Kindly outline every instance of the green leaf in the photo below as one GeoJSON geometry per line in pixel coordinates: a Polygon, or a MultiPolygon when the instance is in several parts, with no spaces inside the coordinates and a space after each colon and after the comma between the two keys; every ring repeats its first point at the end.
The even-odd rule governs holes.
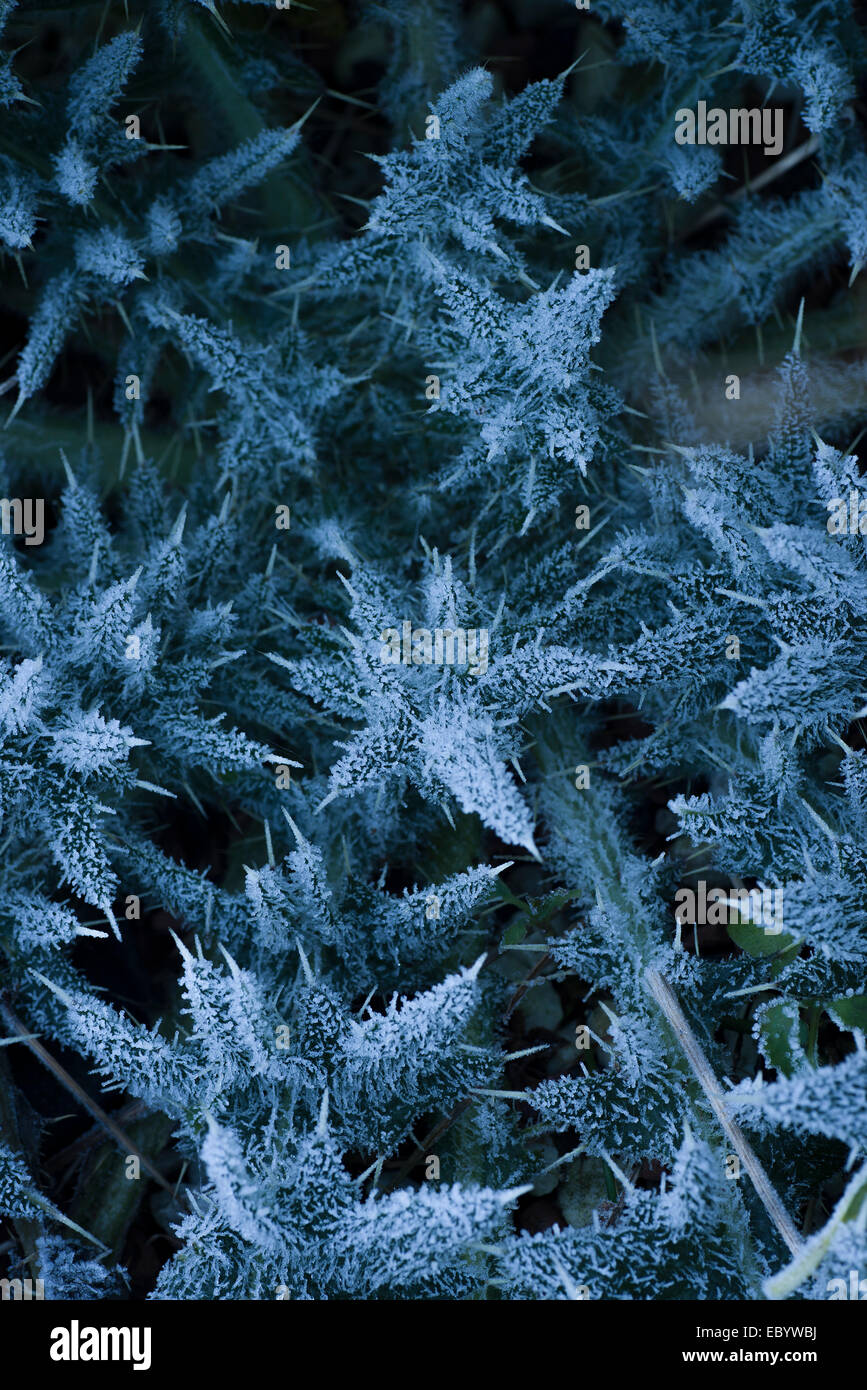
{"type": "Polygon", "coordinates": [[[798,1057],[803,1051],[800,1045],[800,1010],[796,1002],[789,1000],[782,1000],[767,1007],[762,1014],[760,1027],[761,1049],[769,1065],[789,1077],[796,1070],[798,1057]]]}
{"type": "Polygon", "coordinates": [[[522,941],[527,935],[526,923],[519,919],[509,925],[503,933],[502,942],[503,945],[515,945],[522,941]]]}
{"type": "Polygon", "coordinates": [[[867,1032],[867,995],[855,995],[837,999],[826,1005],[826,1010],[831,1018],[842,1027],[849,1030],[859,1029],[867,1032]]]}
{"type": "Polygon", "coordinates": [[[792,954],[786,954],[785,964],[796,956],[799,943],[795,937],[787,933],[776,934],[767,932],[764,928],[751,923],[743,924],[730,924],[727,928],[729,936],[737,946],[751,956],[758,957],[782,956],[793,948],[792,954]]]}

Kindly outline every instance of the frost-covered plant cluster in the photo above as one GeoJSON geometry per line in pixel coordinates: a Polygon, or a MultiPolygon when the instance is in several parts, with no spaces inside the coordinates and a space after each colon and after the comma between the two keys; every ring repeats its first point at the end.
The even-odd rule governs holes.
{"type": "Polygon", "coordinates": [[[831,1281],[867,1275],[867,677],[867,490],[856,453],[865,407],[863,262],[867,259],[867,151],[855,97],[867,60],[864,35],[841,0],[642,0],[473,7],[449,0],[284,11],[262,4],[79,5],[47,39],[42,9],[0,0],[0,236],[4,343],[0,569],[0,1245],[10,1276],[42,1277],[49,1298],[458,1299],[828,1298],[831,1281]],[[675,111],[702,101],[726,109],[777,104],[786,112],[784,153],[676,143],[675,111]],[[696,925],[675,920],[675,893],[697,885],[781,892],[783,930],[725,912],[696,925]],[[536,42],[546,76],[483,63],[492,11],[536,42]],[[47,513],[42,545],[16,537],[14,500],[41,498],[47,513]],[[486,661],[461,661],[461,639],[484,631],[486,661]]]}

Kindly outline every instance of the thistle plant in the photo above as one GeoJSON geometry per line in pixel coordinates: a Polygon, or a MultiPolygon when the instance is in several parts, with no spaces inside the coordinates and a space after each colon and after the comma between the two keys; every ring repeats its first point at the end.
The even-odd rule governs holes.
{"type": "Polygon", "coordinates": [[[541,3],[321,6],[83,3],[55,22],[29,0],[0,0],[0,242],[3,294],[0,588],[0,1247],[9,1278],[40,1278],[49,1299],[825,1299],[867,1272],[867,761],[865,655],[867,496],[857,454],[865,405],[863,285],[867,164],[858,87],[867,65],[864,30],[844,3],[541,3]],[[675,139],[679,110],[741,114],[780,110],[784,149],[675,139]],[[507,23],[526,38],[532,65],[497,62],[507,23]]]}

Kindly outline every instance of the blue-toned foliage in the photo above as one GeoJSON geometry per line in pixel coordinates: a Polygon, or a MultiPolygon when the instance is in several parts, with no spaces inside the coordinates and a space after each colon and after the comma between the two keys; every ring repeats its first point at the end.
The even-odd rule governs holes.
{"type": "Polygon", "coordinates": [[[50,81],[27,49],[42,12],[0,0],[0,253],[5,421],[0,446],[0,1248],[53,1298],[128,1298],[131,1282],[154,1299],[819,1299],[866,1259],[862,1170],[867,1146],[867,493],[857,452],[863,430],[867,153],[856,92],[867,65],[863,29],[847,5],[789,0],[539,5],[558,57],[515,82],[485,57],[498,6],[366,1],[351,32],[341,18],[183,0],[71,18],[50,81]],[[779,107],[784,150],[676,143],[677,111],[779,107]],[[38,1039],[74,1097],[114,1129],[60,1142],[31,1094],[19,1052],[38,1039]],[[160,1236],[161,1268],[132,1269],[134,1222],[160,1236]]]}

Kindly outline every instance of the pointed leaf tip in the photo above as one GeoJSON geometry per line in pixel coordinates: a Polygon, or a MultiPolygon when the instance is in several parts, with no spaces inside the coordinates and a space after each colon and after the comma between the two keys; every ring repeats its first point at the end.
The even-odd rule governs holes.
{"type": "Polygon", "coordinates": [[[69,994],[38,971],[31,967],[29,972],[57,996],[69,1008],[76,1008],[75,1002],[69,994]]]}
{"type": "Polygon", "coordinates": [[[313,985],[313,975],[308,958],[298,938],[296,938],[296,944],[307,985],[313,985]]]}
{"type": "Polygon", "coordinates": [[[302,847],[306,842],[298,827],[287,810],[282,808],[284,817],[291,829],[298,845],[302,847]]]}
{"type": "Polygon", "coordinates": [[[514,1188],[505,1190],[497,1194],[497,1199],[503,1206],[508,1205],[517,1200],[522,1196],[533,1190],[533,1184],[526,1184],[514,1188]]]}

